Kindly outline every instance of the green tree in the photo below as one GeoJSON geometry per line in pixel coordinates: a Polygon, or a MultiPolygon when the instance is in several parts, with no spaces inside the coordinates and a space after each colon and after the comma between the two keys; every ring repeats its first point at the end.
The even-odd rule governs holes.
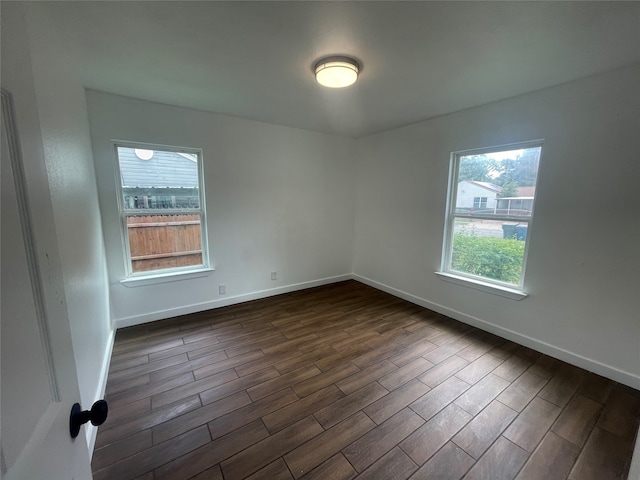
{"type": "Polygon", "coordinates": [[[496,160],[488,158],[484,155],[473,155],[461,157],[459,170],[458,181],[472,181],[493,182],[496,174],[499,170],[499,166],[496,160]]]}
{"type": "Polygon", "coordinates": [[[501,193],[498,196],[503,198],[508,197],[513,197],[517,196],[517,192],[518,184],[512,181],[510,181],[503,184],[501,193]]]}
{"type": "MultiPolygon", "coordinates": [[[[494,181],[494,183],[505,188],[513,184],[517,187],[534,186],[536,181],[539,161],[539,149],[526,149],[521,155],[514,159],[506,159],[500,162],[499,171],[500,173],[494,181]]],[[[515,196],[513,195],[505,195],[503,190],[502,196],[515,196]]]]}

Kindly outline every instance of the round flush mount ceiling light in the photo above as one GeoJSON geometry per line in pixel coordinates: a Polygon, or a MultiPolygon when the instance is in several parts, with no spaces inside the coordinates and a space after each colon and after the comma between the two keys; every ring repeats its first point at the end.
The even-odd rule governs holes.
{"type": "Polygon", "coordinates": [[[360,68],[358,62],[352,58],[344,56],[329,56],[321,59],[314,65],[314,71],[317,82],[321,85],[331,88],[343,88],[351,85],[356,82],[360,68]]]}

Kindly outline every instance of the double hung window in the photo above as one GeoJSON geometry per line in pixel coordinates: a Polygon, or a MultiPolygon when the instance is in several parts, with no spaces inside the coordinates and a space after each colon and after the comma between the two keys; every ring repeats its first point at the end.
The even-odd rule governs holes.
{"type": "Polygon", "coordinates": [[[197,270],[208,267],[202,157],[202,150],[171,147],[159,147],[146,145],[116,144],[118,180],[117,184],[120,216],[126,264],[127,276],[131,277],[197,270]]]}
{"type": "Polygon", "coordinates": [[[543,142],[539,141],[498,147],[452,153],[448,204],[442,263],[442,272],[464,279],[521,291],[523,287],[528,241],[530,236],[538,168],[543,142]]]}

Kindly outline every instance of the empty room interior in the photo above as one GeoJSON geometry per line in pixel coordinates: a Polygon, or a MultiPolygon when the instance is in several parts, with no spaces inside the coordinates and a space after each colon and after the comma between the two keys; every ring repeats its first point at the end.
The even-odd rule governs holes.
{"type": "Polygon", "coordinates": [[[1,474],[5,479],[487,479],[640,480],[640,276],[640,187],[640,2],[272,2],[212,1],[38,2],[2,1],[1,6],[2,174],[1,474]]]}

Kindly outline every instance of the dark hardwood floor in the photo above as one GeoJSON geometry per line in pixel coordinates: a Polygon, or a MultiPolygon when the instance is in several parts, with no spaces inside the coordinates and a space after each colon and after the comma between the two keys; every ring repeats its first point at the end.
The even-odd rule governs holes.
{"type": "Polygon", "coordinates": [[[640,416],[640,392],[378,291],[354,280],[144,325],[118,331],[106,390],[110,409],[108,421],[99,428],[92,465],[95,479],[340,479],[544,479],[599,480],[626,479],[640,416]]]}

